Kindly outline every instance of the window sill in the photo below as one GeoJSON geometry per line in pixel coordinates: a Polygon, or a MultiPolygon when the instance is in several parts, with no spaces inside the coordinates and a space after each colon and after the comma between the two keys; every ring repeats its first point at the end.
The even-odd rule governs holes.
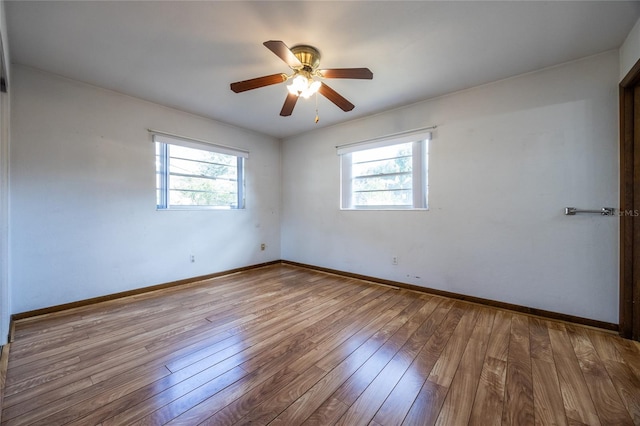
{"type": "Polygon", "coordinates": [[[241,211],[246,209],[244,208],[238,208],[216,207],[175,207],[171,208],[156,208],[156,211],[160,212],[183,211],[241,211]]]}
{"type": "Polygon", "coordinates": [[[430,209],[428,208],[387,208],[375,207],[373,208],[340,208],[341,211],[427,211],[430,209]]]}

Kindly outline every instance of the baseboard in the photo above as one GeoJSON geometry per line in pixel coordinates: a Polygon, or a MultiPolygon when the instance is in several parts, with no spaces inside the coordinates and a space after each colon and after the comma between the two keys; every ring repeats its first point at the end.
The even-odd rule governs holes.
{"type": "MultiPolygon", "coordinates": [[[[267,266],[282,263],[278,260],[259,264],[247,266],[205,275],[175,281],[136,289],[78,301],[20,313],[13,314],[11,317],[12,322],[24,319],[48,314],[108,301],[173,287],[180,286],[235,273],[246,271],[267,266]]],[[[10,340],[12,334],[10,332],[10,340]]]]}
{"type": "Polygon", "coordinates": [[[339,275],[373,282],[389,286],[401,288],[465,301],[536,316],[554,320],[573,323],[615,332],[619,332],[619,325],[615,324],[551,311],[487,299],[451,292],[418,286],[374,277],[341,271],[323,267],[295,262],[282,259],[281,263],[339,275]]]}
{"type": "Polygon", "coordinates": [[[117,299],[196,282],[276,264],[285,264],[372,282],[388,286],[401,288],[465,301],[536,316],[549,319],[573,323],[615,332],[619,331],[618,324],[611,323],[560,313],[477,297],[451,292],[418,286],[379,278],[286,260],[278,260],[214,273],[132,290],[39,309],[11,315],[12,325],[9,337],[9,342],[13,341],[13,321],[29,318],[117,299]]]}

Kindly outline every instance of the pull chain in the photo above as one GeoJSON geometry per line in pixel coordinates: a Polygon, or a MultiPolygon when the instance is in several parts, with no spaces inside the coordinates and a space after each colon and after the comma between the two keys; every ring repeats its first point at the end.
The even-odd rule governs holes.
{"type": "Polygon", "coordinates": [[[317,124],[319,122],[318,105],[318,95],[316,91],[315,95],[316,107],[316,112],[315,123],[317,124]]]}

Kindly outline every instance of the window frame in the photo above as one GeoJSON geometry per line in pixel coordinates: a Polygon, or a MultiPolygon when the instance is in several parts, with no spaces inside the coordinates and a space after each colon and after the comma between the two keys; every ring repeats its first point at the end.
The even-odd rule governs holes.
{"type": "Polygon", "coordinates": [[[429,143],[431,139],[431,132],[410,132],[412,133],[389,137],[379,138],[371,140],[344,145],[337,147],[337,153],[340,157],[340,210],[398,210],[405,211],[428,210],[428,165],[429,143]],[[396,145],[412,142],[412,205],[353,205],[353,176],[352,169],[353,165],[352,154],[356,152],[396,145]]]}
{"type": "Polygon", "coordinates": [[[245,161],[249,156],[249,151],[190,138],[150,131],[155,149],[154,154],[157,158],[160,149],[160,161],[155,168],[156,178],[160,180],[160,187],[156,181],[156,210],[161,211],[190,210],[241,210],[246,208],[245,191],[245,161]],[[201,205],[192,204],[184,205],[170,205],[170,179],[171,175],[170,168],[170,146],[176,146],[227,155],[236,157],[236,168],[237,172],[236,181],[236,207],[227,206],[201,205]]]}

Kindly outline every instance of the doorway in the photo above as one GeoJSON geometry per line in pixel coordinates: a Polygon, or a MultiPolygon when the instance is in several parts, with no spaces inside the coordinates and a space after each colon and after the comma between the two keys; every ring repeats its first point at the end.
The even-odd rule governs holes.
{"type": "Polygon", "coordinates": [[[621,82],[619,88],[620,112],[620,301],[619,330],[622,337],[640,341],[640,62],[639,60],[621,82]]]}

